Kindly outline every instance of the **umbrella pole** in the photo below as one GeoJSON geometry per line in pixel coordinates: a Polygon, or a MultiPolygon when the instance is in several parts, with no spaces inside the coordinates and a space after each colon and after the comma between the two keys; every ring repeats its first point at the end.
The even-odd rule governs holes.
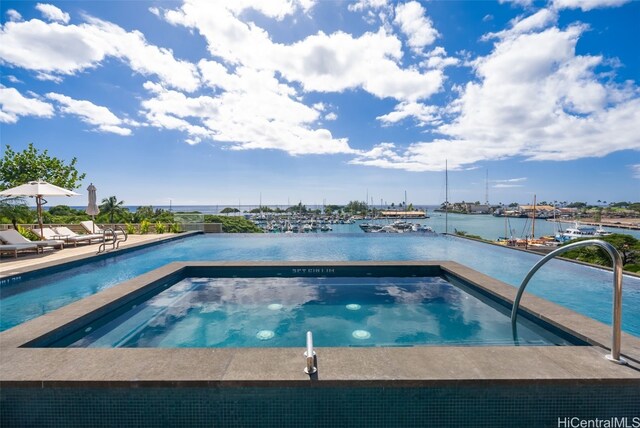
{"type": "Polygon", "coordinates": [[[40,236],[41,240],[44,240],[43,232],[42,213],[42,197],[38,195],[36,198],[37,210],[38,222],[40,230],[40,236]]]}
{"type": "Polygon", "coordinates": [[[95,235],[95,217],[94,215],[90,216],[92,217],[92,226],[93,232],[95,235]]]}

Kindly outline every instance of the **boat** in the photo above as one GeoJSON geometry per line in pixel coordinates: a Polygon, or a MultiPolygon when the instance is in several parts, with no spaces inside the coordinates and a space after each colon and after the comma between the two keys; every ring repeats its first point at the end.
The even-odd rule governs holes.
{"type": "Polygon", "coordinates": [[[389,225],[372,224],[361,224],[360,227],[366,233],[434,233],[433,228],[417,223],[408,222],[402,221],[397,221],[389,225]]]}
{"type": "Polygon", "coordinates": [[[363,223],[358,226],[366,233],[369,233],[378,231],[379,230],[384,226],[380,224],[370,223],[363,223]]]}
{"type": "Polygon", "coordinates": [[[607,236],[613,234],[605,230],[600,226],[587,225],[576,222],[572,228],[568,228],[562,233],[556,235],[556,239],[561,242],[566,242],[570,240],[582,238],[599,237],[607,236]]]}

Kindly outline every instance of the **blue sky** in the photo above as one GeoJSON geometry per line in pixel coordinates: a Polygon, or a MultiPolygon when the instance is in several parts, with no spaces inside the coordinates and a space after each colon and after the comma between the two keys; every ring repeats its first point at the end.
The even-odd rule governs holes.
{"type": "Polygon", "coordinates": [[[29,142],[59,158],[77,157],[79,169],[88,174],[80,189],[85,197],[50,203],[84,204],[89,183],[97,185],[99,198],[115,195],[129,205],[258,204],[306,203],[310,205],[368,199],[376,204],[409,201],[418,204],[438,204],[445,200],[444,169],[449,164],[450,200],[484,201],[488,182],[490,203],[531,202],[535,193],[540,201],[640,201],[640,57],[637,45],[640,2],[627,0],[471,1],[392,2],[383,0],[338,1],[282,0],[253,2],[239,1],[124,1],[2,2],[0,42],[0,120],[2,145],[21,151],[29,142]]]}

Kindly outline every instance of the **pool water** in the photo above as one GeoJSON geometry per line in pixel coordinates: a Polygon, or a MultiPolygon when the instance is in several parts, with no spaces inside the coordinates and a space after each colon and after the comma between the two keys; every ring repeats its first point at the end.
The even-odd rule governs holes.
{"type": "MultiPolygon", "coordinates": [[[[22,277],[17,279],[0,281],[0,330],[4,330],[174,261],[313,261],[448,260],[455,261],[514,286],[518,286],[528,271],[542,257],[537,255],[449,236],[430,236],[402,234],[362,234],[311,235],[242,235],[212,234],[190,237],[103,259],[55,273],[22,277]]],[[[551,260],[535,275],[526,291],[605,323],[611,323],[612,293],[612,273],[559,260],[551,260]]],[[[624,275],[622,330],[640,337],[640,278],[624,275]]]]}
{"type": "MultiPolygon", "coordinates": [[[[130,310],[111,320],[85,329],[86,335],[68,346],[80,347],[304,347],[305,331],[313,331],[315,345],[321,347],[369,346],[480,345],[514,345],[509,316],[494,303],[488,304],[439,277],[406,278],[390,277],[351,277],[295,278],[268,277],[264,278],[185,278],[147,300],[134,304],[130,310]]],[[[525,320],[519,325],[516,343],[520,345],[565,345],[570,343],[525,320]]]]}

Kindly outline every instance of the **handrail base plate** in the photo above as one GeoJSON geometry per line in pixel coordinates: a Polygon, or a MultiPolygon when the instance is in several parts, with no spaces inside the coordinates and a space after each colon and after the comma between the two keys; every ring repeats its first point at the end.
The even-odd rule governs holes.
{"type": "Polygon", "coordinates": [[[604,357],[608,360],[614,363],[621,365],[627,365],[628,363],[624,358],[620,357],[619,359],[615,359],[611,354],[608,354],[604,357]]]}

